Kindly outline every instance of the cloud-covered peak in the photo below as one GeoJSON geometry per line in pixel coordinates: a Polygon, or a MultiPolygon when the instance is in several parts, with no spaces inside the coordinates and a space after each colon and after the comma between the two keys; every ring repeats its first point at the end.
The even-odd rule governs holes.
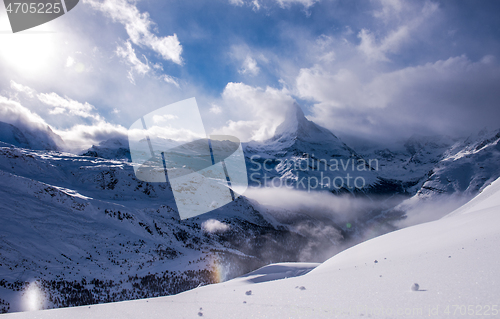
{"type": "Polygon", "coordinates": [[[20,147],[41,150],[59,150],[65,147],[65,144],[59,135],[55,134],[47,123],[41,118],[17,102],[13,100],[0,96],[0,126],[0,141],[20,147]]]}

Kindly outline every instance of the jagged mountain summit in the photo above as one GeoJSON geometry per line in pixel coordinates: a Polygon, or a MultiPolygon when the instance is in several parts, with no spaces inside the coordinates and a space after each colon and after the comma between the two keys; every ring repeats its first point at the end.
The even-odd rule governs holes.
{"type": "Polygon", "coordinates": [[[250,184],[255,185],[275,187],[285,186],[300,189],[328,190],[353,192],[376,182],[377,178],[374,172],[376,168],[370,166],[371,162],[365,160],[330,131],[307,119],[298,104],[293,104],[287,111],[284,122],[278,126],[273,137],[263,142],[249,142],[244,145],[250,184]]]}
{"type": "Polygon", "coordinates": [[[313,152],[318,158],[331,157],[342,157],[346,158],[357,157],[356,152],[344,143],[330,131],[322,127],[307,119],[304,114],[299,105],[295,103],[287,110],[284,122],[279,125],[276,130],[273,137],[263,142],[250,142],[246,144],[245,150],[250,153],[259,153],[273,155],[277,157],[294,156],[301,156],[306,152],[312,156],[313,152]]]}

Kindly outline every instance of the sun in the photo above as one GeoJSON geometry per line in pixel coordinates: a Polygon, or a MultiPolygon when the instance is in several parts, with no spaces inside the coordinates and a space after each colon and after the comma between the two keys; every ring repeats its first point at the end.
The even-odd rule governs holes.
{"type": "Polygon", "coordinates": [[[41,76],[46,72],[50,72],[51,67],[57,62],[60,55],[57,48],[61,46],[61,36],[58,32],[54,32],[49,26],[42,26],[21,32],[15,34],[11,32],[8,20],[6,14],[0,14],[0,62],[4,67],[4,73],[5,69],[19,73],[26,77],[41,76]]]}
{"type": "Polygon", "coordinates": [[[50,67],[56,60],[57,51],[54,42],[54,36],[49,33],[28,33],[24,34],[0,34],[0,57],[7,67],[19,72],[26,76],[35,75],[39,75],[44,72],[50,72],[50,67]]]}

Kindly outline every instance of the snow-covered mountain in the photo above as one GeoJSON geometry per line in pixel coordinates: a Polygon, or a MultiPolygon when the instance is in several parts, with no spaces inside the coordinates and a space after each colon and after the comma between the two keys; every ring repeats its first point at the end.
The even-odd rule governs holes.
{"type": "Polygon", "coordinates": [[[433,193],[454,193],[458,192],[470,197],[475,195],[480,189],[489,184],[500,176],[500,171],[498,165],[500,162],[500,129],[494,132],[482,131],[478,135],[469,137],[465,141],[454,144],[452,147],[445,151],[441,159],[434,168],[428,179],[424,183],[421,190],[416,194],[419,196],[428,196],[433,193]]]}
{"type": "Polygon", "coordinates": [[[18,147],[39,150],[59,150],[60,146],[64,145],[63,140],[48,127],[41,128],[37,127],[33,127],[32,129],[23,129],[8,123],[0,122],[0,143],[4,143],[18,147]]]}
{"type": "Polygon", "coordinates": [[[128,141],[124,138],[114,138],[99,143],[99,145],[94,145],[86,151],[81,154],[83,156],[97,157],[101,158],[110,159],[126,160],[131,161],[131,158],[128,141]]]}
{"type": "MultiPolygon", "coordinates": [[[[484,146],[497,144],[496,135],[498,131],[492,133],[482,132],[476,136],[465,139],[453,138],[446,136],[429,136],[415,135],[399,144],[386,148],[376,148],[364,147],[356,151],[344,143],[330,131],[307,119],[298,104],[292,104],[286,114],[285,121],[277,128],[273,137],[263,142],[252,141],[243,145],[247,164],[249,182],[251,186],[270,187],[283,187],[311,191],[330,191],[336,193],[362,194],[371,197],[375,195],[391,196],[398,194],[409,197],[416,195],[419,198],[426,197],[428,193],[437,191],[444,194],[462,193],[466,189],[465,195],[469,198],[477,193],[484,184],[500,176],[500,171],[495,164],[495,149],[484,146]],[[476,169],[471,171],[465,166],[457,170],[458,174],[447,170],[454,170],[448,163],[454,162],[461,155],[460,163],[475,163],[476,169]],[[494,156],[490,161],[489,156],[494,156]]],[[[111,139],[89,149],[82,155],[112,159],[131,159],[126,141],[119,139],[111,139]]]]}
{"type": "Polygon", "coordinates": [[[310,155],[314,154],[320,158],[327,157],[342,157],[349,158],[353,156],[356,157],[356,152],[340,140],[330,131],[322,127],[307,119],[298,104],[292,104],[286,114],[284,122],[278,126],[272,138],[263,142],[251,142],[246,145],[246,152],[277,157],[296,156],[301,157],[306,150],[310,155]]]}
{"type": "Polygon", "coordinates": [[[273,137],[263,142],[248,142],[244,147],[250,184],[268,187],[278,187],[283,186],[305,190],[323,190],[339,192],[343,191],[354,192],[368,185],[374,185],[378,179],[374,172],[376,168],[370,166],[371,162],[361,157],[351,148],[344,143],[330,131],[307,119],[299,106],[295,104],[288,109],[284,122],[278,126],[273,137]]]}
{"type": "MultiPolygon", "coordinates": [[[[263,207],[243,197],[222,208],[189,220],[179,220],[169,183],[146,183],[136,179],[132,167],[127,161],[111,160],[56,152],[38,151],[9,147],[0,147],[0,280],[0,310],[19,311],[28,309],[18,300],[35,281],[48,297],[43,307],[56,307],[106,302],[172,294],[203,284],[218,282],[252,270],[271,262],[300,260],[300,251],[318,238],[305,236],[288,225],[277,222],[263,207]]],[[[332,239],[325,237],[325,241],[332,245],[332,239]]]]}
{"type": "MultiPolygon", "coordinates": [[[[451,211],[473,197],[482,189],[500,176],[500,130],[490,132],[484,130],[476,135],[471,136],[462,141],[458,141],[444,151],[439,157],[439,161],[435,163],[421,184],[420,188],[413,197],[400,204],[396,209],[406,212],[409,217],[422,211],[424,207],[429,207],[441,202],[440,210],[444,213],[451,211]]],[[[435,218],[441,217],[437,214],[435,218]]]]}
{"type": "Polygon", "coordinates": [[[497,244],[500,239],[500,180],[496,180],[467,204],[440,220],[407,228],[372,239],[342,252],[320,265],[312,264],[282,264],[270,265],[247,275],[227,282],[198,288],[173,296],[84,307],[41,311],[10,316],[17,318],[116,318],[129,317],[166,318],[192,318],[197,317],[220,318],[342,318],[353,317],[392,318],[409,317],[413,318],[432,317],[440,318],[457,317],[498,316],[500,312],[498,301],[500,290],[498,283],[498,270],[500,266],[500,251],[497,244]]]}
{"type": "Polygon", "coordinates": [[[409,139],[382,149],[366,147],[359,151],[363,157],[372,158],[377,158],[379,162],[379,173],[382,178],[391,179],[397,179],[403,181],[419,180],[429,172],[442,158],[444,153],[459,140],[444,136],[433,136],[413,135],[409,139]]]}
{"type": "Polygon", "coordinates": [[[488,147],[497,144],[496,132],[488,134],[483,133],[474,138],[462,139],[445,136],[427,136],[415,135],[405,141],[387,148],[363,148],[357,151],[348,146],[328,130],[308,120],[298,105],[293,105],[287,112],[285,121],[278,127],[273,137],[263,142],[250,142],[244,145],[245,154],[247,159],[248,177],[251,185],[265,187],[285,187],[313,191],[323,190],[338,193],[362,194],[367,196],[380,195],[391,196],[397,194],[408,196],[420,195],[434,187],[447,194],[468,190],[467,196],[474,196],[484,184],[500,176],[500,169],[496,167],[495,147],[488,147]],[[459,163],[473,163],[478,169],[468,170],[462,165],[457,174],[444,173],[444,170],[452,170],[452,166],[457,164],[457,156],[462,158],[459,163]],[[440,185],[436,185],[436,181],[443,179],[440,185]],[[442,173],[448,177],[441,178],[442,173]],[[452,160],[455,164],[450,166],[452,160]]]}
{"type": "MultiPolygon", "coordinates": [[[[43,291],[46,296],[44,307],[56,307],[132,299],[173,294],[202,284],[213,283],[236,276],[273,262],[290,261],[323,261],[325,254],[395,229],[393,222],[417,209],[426,198],[441,199],[443,194],[458,194],[454,205],[472,197],[500,174],[498,164],[500,132],[483,133],[465,140],[456,140],[445,137],[429,137],[415,136],[399,146],[388,149],[364,149],[356,152],[327,130],[306,119],[299,107],[295,105],[288,113],[285,122],[279,126],[274,137],[264,142],[252,142],[244,145],[250,183],[261,188],[282,186],[311,192],[324,191],[320,197],[310,196],[309,204],[299,205],[293,209],[265,206],[245,197],[210,213],[180,222],[169,183],[146,183],[136,179],[129,158],[128,146],[121,139],[111,139],[91,148],[82,156],[52,151],[39,151],[28,133],[9,124],[0,125],[0,135],[6,144],[0,145],[0,309],[15,311],[28,309],[19,301],[33,289],[43,291]],[[362,198],[362,205],[344,205],[339,201],[324,200],[333,193],[347,193],[343,199],[362,198]],[[355,188],[356,177],[363,181],[363,188],[355,188]],[[350,185],[337,188],[341,179],[344,184],[350,179],[350,185]],[[396,205],[409,196],[414,196],[394,209],[396,205]]],[[[433,218],[449,212],[452,206],[440,208],[433,218]]],[[[40,135],[41,142],[49,140],[40,135]]],[[[51,150],[50,145],[39,148],[51,150]]]]}

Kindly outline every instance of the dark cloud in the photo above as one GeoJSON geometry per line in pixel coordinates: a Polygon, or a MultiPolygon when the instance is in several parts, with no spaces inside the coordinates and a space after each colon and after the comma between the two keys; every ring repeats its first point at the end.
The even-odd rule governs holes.
{"type": "MultiPolygon", "coordinates": [[[[366,84],[355,81],[344,83],[344,89],[353,93],[345,99],[340,95],[324,93],[325,99],[312,107],[313,119],[322,125],[332,130],[349,135],[366,136],[385,139],[393,137],[400,138],[408,137],[416,133],[435,134],[466,135],[479,130],[487,126],[493,129],[500,127],[500,110],[499,106],[500,96],[500,66],[494,57],[488,55],[476,63],[463,56],[415,67],[409,67],[394,72],[382,73],[366,84]]],[[[306,82],[323,81],[326,79],[307,75],[306,82]]],[[[336,83],[329,83],[333,88],[336,83]]],[[[329,87],[323,83],[323,87],[329,87]]]]}

